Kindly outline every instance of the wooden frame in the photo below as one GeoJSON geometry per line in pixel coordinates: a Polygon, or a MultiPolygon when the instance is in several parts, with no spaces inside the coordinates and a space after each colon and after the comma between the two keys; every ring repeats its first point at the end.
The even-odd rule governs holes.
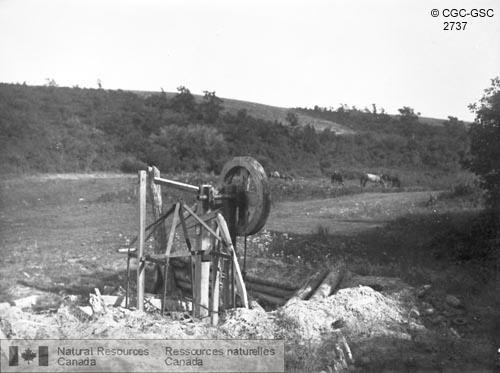
{"type": "MultiPolygon", "coordinates": [[[[193,294],[193,317],[209,318],[212,324],[217,325],[220,302],[219,295],[219,289],[222,282],[223,289],[223,303],[225,308],[236,306],[235,295],[239,295],[243,307],[248,308],[248,301],[247,292],[234,247],[228,224],[222,214],[216,211],[212,213],[212,217],[206,221],[200,216],[211,213],[203,202],[199,215],[179,200],[173,209],[173,216],[168,236],[166,237],[165,219],[170,215],[172,208],[162,216],[161,195],[161,185],[171,186],[186,191],[199,192],[200,188],[186,184],[159,178],[160,173],[158,169],[154,167],[149,169],[149,181],[147,171],[138,171],[138,223],[137,250],[127,249],[127,307],[129,294],[130,258],[137,257],[137,310],[144,311],[145,277],[145,262],[157,263],[157,276],[162,277],[163,282],[162,293],[162,315],[165,310],[165,303],[169,278],[169,272],[170,258],[189,256],[194,264],[191,282],[191,287],[193,294]],[[176,229],[181,224],[187,249],[184,253],[172,253],[176,229]],[[146,227],[146,206],[148,180],[152,199],[154,223],[146,227]],[[196,221],[197,238],[194,250],[188,235],[188,230],[185,219],[190,216],[196,221]],[[154,233],[158,227],[155,250],[153,254],[145,254],[145,244],[148,237],[154,233]],[[151,229],[150,235],[146,237],[146,232],[151,229]]],[[[171,275],[170,281],[174,280],[171,275]]]]}

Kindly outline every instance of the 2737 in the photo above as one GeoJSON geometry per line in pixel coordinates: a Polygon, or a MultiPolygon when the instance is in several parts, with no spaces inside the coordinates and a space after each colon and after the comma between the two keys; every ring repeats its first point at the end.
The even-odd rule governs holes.
{"type": "Polygon", "coordinates": [[[463,21],[465,22],[444,22],[444,26],[443,30],[465,30],[467,23],[467,22],[463,21]]]}

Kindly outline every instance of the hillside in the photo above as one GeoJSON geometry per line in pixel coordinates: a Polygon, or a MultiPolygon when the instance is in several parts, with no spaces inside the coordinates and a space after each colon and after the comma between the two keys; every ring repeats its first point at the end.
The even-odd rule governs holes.
{"type": "MultiPolygon", "coordinates": [[[[287,126],[288,122],[286,116],[289,111],[295,112],[298,117],[298,122],[300,126],[312,125],[317,131],[321,131],[327,129],[340,135],[345,134],[353,134],[354,131],[340,124],[329,120],[325,120],[301,113],[294,109],[267,105],[263,104],[226,98],[222,98],[224,111],[235,116],[239,110],[246,110],[247,114],[258,119],[270,122],[278,122],[287,126]]],[[[133,91],[139,95],[146,98],[153,95],[159,95],[159,92],[137,91],[133,91]]],[[[165,92],[167,99],[172,99],[177,93],[165,92]]],[[[196,102],[202,102],[204,96],[198,95],[194,95],[196,102]]]]}
{"type": "Polygon", "coordinates": [[[441,126],[422,125],[416,115],[394,117],[381,113],[372,113],[355,110],[327,110],[293,109],[299,124],[293,126],[277,119],[289,114],[287,109],[233,100],[222,100],[212,93],[196,98],[185,88],[176,94],[135,92],[130,91],[57,87],[34,87],[12,84],[0,84],[0,160],[2,173],[117,171],[133,172],[147,164],[156,164],[163,170],[172,172],[187,171],[218,172],[226,160],[232,156],[249,155],[260,161],[264,167],[303,176],[316,176],[327,175],[334,170],[340,170],[354,178],[360,171],[385,172],[445,173],[457,171],[468,149],[468,137],[464,124],[456,120],[448,120],[441,126]]]}

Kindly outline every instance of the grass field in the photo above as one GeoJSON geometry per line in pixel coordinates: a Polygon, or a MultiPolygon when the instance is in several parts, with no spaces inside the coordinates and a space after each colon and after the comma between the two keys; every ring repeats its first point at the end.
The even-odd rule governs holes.
{"type": "MultiPolygon", "coordinates": [[[[426,284],[432,285],[430,304],[439,311],[452,312],[442,304],[446,294],[453,294],[461,300],[463,307],[444,317],[446,321],[461,317],[467,321],[463,325],[436,323],[434,318],[422,316],[427,327],[439,335],[443,328],[453,327],[460,337],[455,339],[442,337],[436,351],[429,352],[446,366],[488,369],[493,366],[498,338],[497,310],[499,305],[494,258],[488,257],[478,260],[459,260],[451,254],[461,242],[459,234],[467,231],[481,213],[481,203],[473,195],[457,196],[438,191],[410,191],[368,189],[361,193],[353,183],[344,193],[340,188],[327,187],[324,181],[298,180],[293,184],[272,180],[275,202],[265,230],[249,239],[249,256],[279,259],[287,263],[318,267],[344,259],[351,271],[364,275],[397,276],[416,287],[426,284]],[[295,191],[287,194],[282,191],[284,187],[295,191]],[[327,190],[323,196],[319,190],[327,190]]],[[[94,287],[115,286],[124,282],[125,258],[115,251],[136,233],[135,175],[58,175],[4,179],[1,183],[0,236],[1,261],[0,266],[0,297],[2,301],[18,297],[31,289],[41,289],[61,294],[88,294],[94,287]]],[[[196,177],[186,175],[177,177],[184,181],[193,181],[196,177]]],[[[413,349],[421,349],[416,341],[413,349]]]]}

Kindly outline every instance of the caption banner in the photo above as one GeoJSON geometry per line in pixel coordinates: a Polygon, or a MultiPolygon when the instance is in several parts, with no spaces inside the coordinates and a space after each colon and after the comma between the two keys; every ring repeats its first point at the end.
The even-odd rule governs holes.
{"type": "Polygon", "coordinates": [[[115,340],[33,340],[0,340],[0,372],[7,372],[157,372],[284,372],[284,342],[276,340],[164,340],[157,339],[115,340]]]}

